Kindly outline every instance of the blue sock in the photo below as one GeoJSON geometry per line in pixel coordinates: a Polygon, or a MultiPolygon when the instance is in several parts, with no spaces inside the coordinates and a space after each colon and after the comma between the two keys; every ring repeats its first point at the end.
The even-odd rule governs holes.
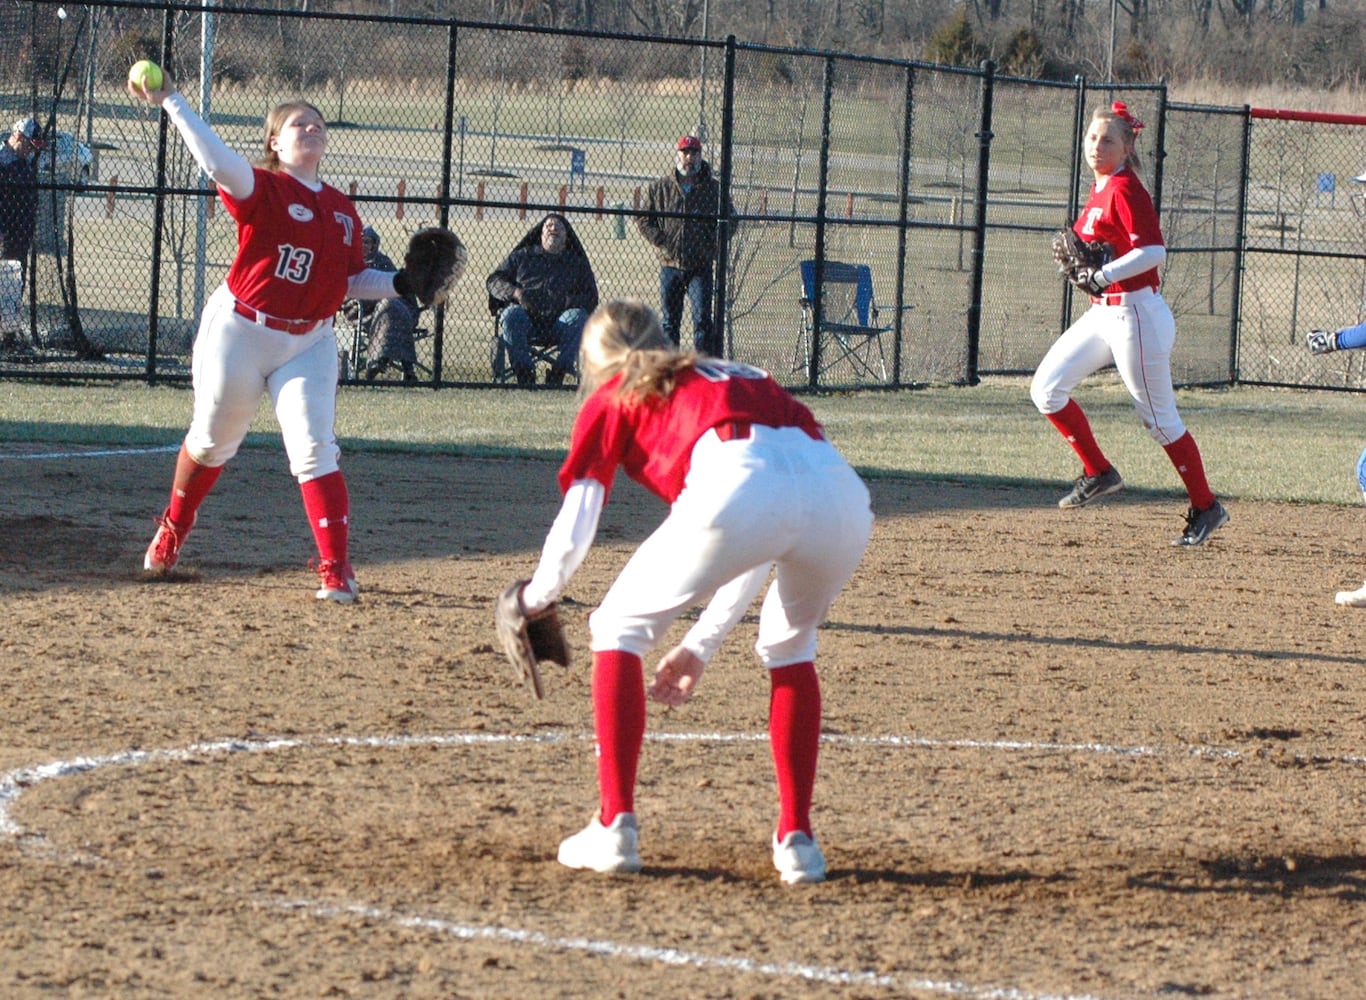
{"type": "Polygon", "coordinates": [[[1366,322],[1356,326],[1343,329],[1337,333],[1337,345],[1339,350],[1346,350],[1360,348],[1366,345],[1366,322]]]}

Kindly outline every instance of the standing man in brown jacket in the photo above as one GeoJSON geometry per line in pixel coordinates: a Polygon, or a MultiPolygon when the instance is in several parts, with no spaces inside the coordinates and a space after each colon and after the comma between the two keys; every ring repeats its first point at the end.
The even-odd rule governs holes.
{"type": "Polygon", "coordinates": [[[660,263],[661,322],[665,333],[676,344],[680,344],[680,326],[684,296],[690,303],[696,351],[720,358],[724,356],[724,336],[712,323],[717,237],[717,220],[722,206],[720,185],[702,157],[702,145],[697,136],[686,135],[677,140],[675,169],[655,182],[648,189],[645,214],[637,218],[638,228],[647,241],[655,247],[660,263]]]}

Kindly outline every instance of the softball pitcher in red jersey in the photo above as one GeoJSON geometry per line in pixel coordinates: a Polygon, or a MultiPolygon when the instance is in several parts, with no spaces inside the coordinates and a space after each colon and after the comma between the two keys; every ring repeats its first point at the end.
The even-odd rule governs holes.
{"type": "Polygon", "coordinates": [[[529,613],[554,601],[587,554],[618,467],[670,504],[668,516],[632,556],[589,619],[600,809],[585,830],[561,842],[557,859],[570,868],[633,873],[641,868],[634,790],[647,720],[643,659],[685,609],[709,601],[693,628],[659,663],[647,694],[665,705],[681,705],[691,697],[706,665],[773,572],[777,573],[763,600],[755,649],[770,678],[770,736],[780,807],[771,847],[774,864],[785,883],[823,881],[826,861],[814,838],[810,816],[821,723],[821,695],[814,663],[818,628],[863,555],[873,520],[867,488],[825,436],[811,412],[760,369],[680,351],[665,335],[654,313],[638,301],[615,301],[596,310],[585,328],[581,349],[582,403],[559,479],[564,501],[545,541],[537,569],[520,596],[529,613]]]}
{"type": "Polygon", "coordinates": [[[375,299],[395,297],[394,274],[363,267],[360,218],[346,195],[320,180],[319,165],[327,147],[327,131],[319,110],[302,100],[280,105],[267,115],[263,159],[256,167],[226,145],[173,88],[168,76],[160,91],[129,84],[130,93],[165,111],[203,171],[217,184],[219,196],[238,226],[238,249],[224,284],[212,293],[205,306],[193,348],[192,367],[194,402],[192,421],[178,455],[169,505],[156,520],[157,530],[144,558],[144,569],[161,575],[174,567],[204,499],[246,435],[263,393],[270,392],[292,472],[298,482],[317,548],[318,599],[350,604],[360,592],[348,558],[349,501],[334,431],[338,355],[332,319],[344,298],[375,299]]]}
{"type": "Polygon", "coordinates": [[[1082,379],[1113,361],[1147,430],[1162,445],[1188,491],[1189,504],[1184,531],[1172,544],[1184,546],[1202,545],[1229,517],[1208,484],[1199,448],[1177,412],[1169,362],[1175,338],[1175,319],[1158,290],[1158,269],[1167,257],[1155,207],[1137,172],[1136,134],[1143,126],[1120,102],[1094,112],[1085,139],[1085,155],[1095,177],[1090,196],[1073,229],[1085,242],[1106,241],[1114,248],[1114,259],[1098,271],[1091,292],[1092,307],[1056,341],[1039,364],[1031,386],[1032,401],[1069,442],[1083,463],[1083,473],[1058,506],[1070,509],[1121,490],[1122,478],[1095,441],[1087,417],[1070,394],[1082,379]]]}

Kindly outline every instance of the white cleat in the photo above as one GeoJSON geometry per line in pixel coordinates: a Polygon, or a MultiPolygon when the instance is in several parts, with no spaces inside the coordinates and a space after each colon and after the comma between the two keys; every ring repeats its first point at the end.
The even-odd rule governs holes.
{"type": "Polygon", "coordinates": [[[1340,591],[1336,593],[1335,599],[1335,603],[1339,605],[1353,607],[1366,607],[1366,582],[1361,588],[1353,591],[1340,591]]]}
{"type": "Polygon", "coordinates": [[[774,834],[773,843],[773,862],[783,882],[787,884],[818,883],[826,879],[826,861],[824,855],[811,837],[800,831],[791,831],[780,843],[774,834]]]}
{"type": "Polygon", "coordinates": [[[610,826],[604,826],[597,815],[582,831],[567,838],[559,844],[558,862],[572,869],[585,869],[607,874],[637,874],[642,867],[639,851],[639,837],[637,820],[633,813],[623,812],[616,816],[610,826]]]}

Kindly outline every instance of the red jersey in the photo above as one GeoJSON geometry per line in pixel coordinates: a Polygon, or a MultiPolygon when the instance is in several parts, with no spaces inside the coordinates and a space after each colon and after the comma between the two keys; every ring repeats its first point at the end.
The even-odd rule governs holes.
{"type": "MultiPolygon", "coordinates": [[[[1088,200],[1073,229],[1082,239],[1089,242],[1099,240],[1107,242],[1113,247],[1115,258],[1119,258],[1136,247],[1165,245],[1156,211],[1150,196],[1137,176],[1128,168],[1110,175],[1102,190],[1093,186],[1088,200]]],[[[1159,287],[1158,269],[1153,268],[1139,274],[1113,283],[1107,290],[1126,292],[1159,287]]]]}
{"type": "Polygon", "coordinates": [[[326,183],[316,192],[286,173],[266,170],[254,167],[255,187],[250,197],[239,202],[220,188],[219,197],[238,225],[238,250],[226,280],[236,299],[270,316],[294,320],[320,320],[332,317],[342,305],[349,277],[364,269],[360,217],[347,196],[326,183]]]}
{"type": "Polygon", "coordinates": [[[797,427],[816,437],[822,431],[813,414],[760,369],[730,361],[707,359],[678,373],[676,385],[670,397],[638,401],[619,398],[620,374],[599,387],[584,403],[573,426],[569,453],[559,473],[559,484],[563,492],[576,480],[593,479],[602,484],[609,495],[617,468],[671,504],[683,490],[694,445],[710,428],[733,420],[774,427],[797,427]]]}

